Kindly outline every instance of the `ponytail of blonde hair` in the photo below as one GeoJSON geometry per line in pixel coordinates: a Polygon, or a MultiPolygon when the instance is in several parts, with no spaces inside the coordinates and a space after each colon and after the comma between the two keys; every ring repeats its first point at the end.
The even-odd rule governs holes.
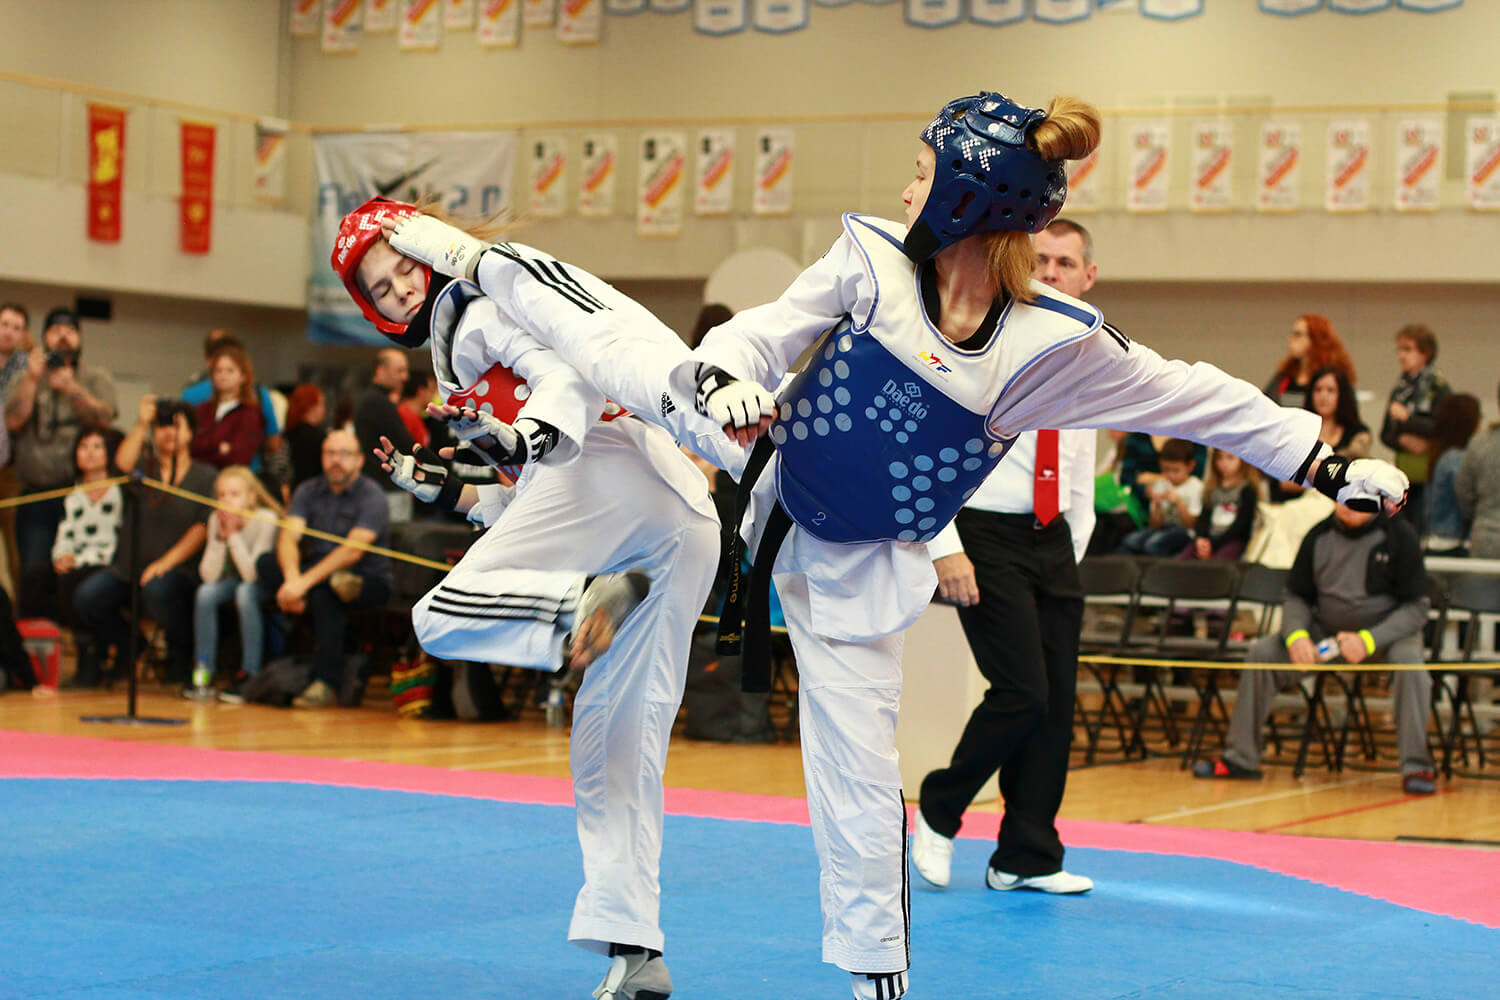
{"type": "Polygon", "coordinates": [[[221,470],[215,481],[215,494],[221,482],[228,480],[238,480],[248,490],[254,501],[255,509],[266,508],[280,516],[284,513],[281,505],[274,499],[252,470],[242,465],[232,465],[221,470]]]}
{"type": "MultiPolygon", "coordinates": [[[[1033,128],[1028,138],[1028,145],[1043,158],[1049,160],[1071,160],[1086,158],[1098,147],[1102,130],[1100,114],[1094,106],[1077,98],[1064,96],[1054,98],[1048,105],[1045,119],[1033,128]]],[[[1011,299],[1028,302],[1036,298],[1030,283],[1037,262],[1031,235],[1020,231],[996,231],[986,235],[986,252],[991,274],[997,286],[1011,299]]]]}

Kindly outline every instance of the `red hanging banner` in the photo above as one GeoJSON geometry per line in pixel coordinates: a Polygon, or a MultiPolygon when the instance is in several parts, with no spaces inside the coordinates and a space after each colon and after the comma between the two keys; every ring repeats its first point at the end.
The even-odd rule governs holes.
{"type": "Polygon", "coordinates": [[[88,107],[89,164],[88,181],[88,238],[102,242],[120,242],[121,236],[122,187],[126,108],[91,103],[88,107]]]}
{"type": "Polygon", "coordinates": [[[182,171],[180,205],[180,230],[181,248],[184,253],[204,254],[210,251],[213,193],[214,155],[216,125],[183,121],[180,123],[182,171]]]}

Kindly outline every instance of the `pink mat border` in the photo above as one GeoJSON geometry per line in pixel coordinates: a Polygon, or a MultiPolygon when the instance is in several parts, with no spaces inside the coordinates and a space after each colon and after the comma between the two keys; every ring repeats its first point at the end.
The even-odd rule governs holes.
{"type": "MultiPolygon", "coordinates": [[[[1099,821],[1065,820],[1058,824],[1068,846],[1217,859],[1247,865],[1426,912],[1500,929],[1500,851],[1379,841],[1365,841],[1099,821]]],[[[561,806],[572,805],[571,785],[566,779],[243,751],[236,751],[0,730],[0,778],[257,781],[317,784],[561,806]]],[[[809,821],[805,799],[668,787],[665,799],[668,814],[731,820],[807,825],[809,821]]],[[[975,813],[960,836],[975,839],[994,839],[999,816],[975,813]]]]}

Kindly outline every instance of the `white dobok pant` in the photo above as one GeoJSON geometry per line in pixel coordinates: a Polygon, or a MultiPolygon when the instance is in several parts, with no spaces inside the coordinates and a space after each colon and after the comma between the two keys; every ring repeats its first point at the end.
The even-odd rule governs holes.
{"type": "Polygon", "coordinates": [[[713,581],[720,546],[718,521],[703,477],[662,429],[630,417],[592,427],[577,461],[560,467],[538,466],[530,481],[446,578],[414,607],[412,620],[423,649],[438,657],[550,669],[560,667],[566,622],[583,576],[635,568],[648,573],[652,584],[646,600],[627,618],[608,651],[587,668],[574,704],[570,756],[585,881],[576,902],[568,937],[580,946],[604,953],[611,942],[661,950],[659,867],[663,819],[663,773],[670,734],[682,697],[692,633],[713,581]]]}

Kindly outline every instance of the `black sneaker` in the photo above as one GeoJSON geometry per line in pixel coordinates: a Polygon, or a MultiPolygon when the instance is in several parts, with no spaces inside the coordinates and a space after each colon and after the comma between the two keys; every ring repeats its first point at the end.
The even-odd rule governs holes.
{"type": "Polygon", "coordinates": [[[222,702],[229,704],[243,704],[246,700],[243,694],[243,690],[250,679],[248,675],[239,672],[228,687],[218,693],[218,699],[222,702]]]}
{"type": "Polygon", "coordinates": [[[1403,792],[1408,795],[1433,795],[1436,791],[1435,774],[1431,771],[1419,771],[1407,774],[1403,778],[1403,792]]]}
{"type": "Polygon", "coordinates": [[[1239,779],[1260,780],[1263,776],[1261,771],[1244,768],[1222,757],[1194,762],[1193,773],[1196,778],[1227,779],[1239,779]]]}

